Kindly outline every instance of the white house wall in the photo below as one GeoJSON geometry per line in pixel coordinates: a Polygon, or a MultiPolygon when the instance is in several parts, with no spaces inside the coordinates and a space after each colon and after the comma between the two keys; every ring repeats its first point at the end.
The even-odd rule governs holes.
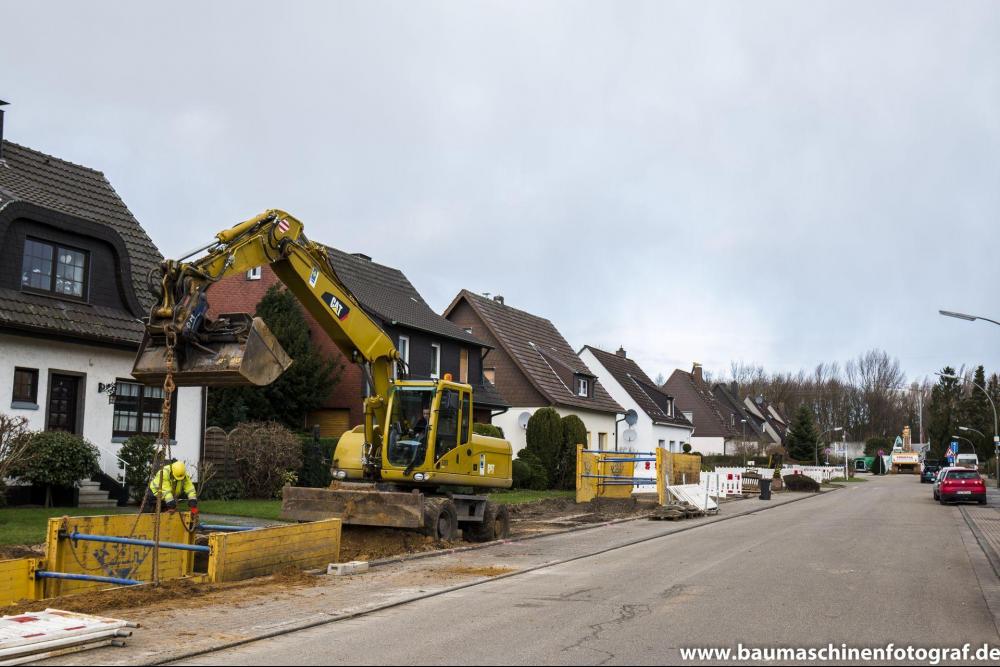
{"type": "MultiPolygon", "coordinates": [[[[0,412],[27,418],[31,430],[44,430],[46,424],[49,371],[81,374],[79,408],[83,413],[82,436],[100,449],[101,469],[110,476],[116,479],[120,472],[116,456],[121,444],[113,441],[112,432],[114,405],[109,402],[107,395],[98,392],[98,383],[112,383],[118,378],[130,378],[135,355],[133,351],[0,334],[0,412]],[[38,370],[37,409],[16,409],[12,407],[14,366],[38,370]]],[[[176,428],[176,443],[172,449],[173,456],[194,466],[199,461],[202,432],[202,390],[197,387],[179,388],[175,405],[177,411],[176,428]]]]}

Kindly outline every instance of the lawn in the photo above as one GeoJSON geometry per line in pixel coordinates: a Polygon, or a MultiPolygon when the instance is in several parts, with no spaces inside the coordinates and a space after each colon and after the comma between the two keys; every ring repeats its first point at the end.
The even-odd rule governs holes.
{"type": "Polygon", "coordinates": [[[67,516],[78,516],[117,513],[134,513],[136,508],[48,508],[10,508],[0,509],[0,545],[34,545],[44,542],[49,518],[67,516]]]}
{"type": "Polygon", "coordinates": [[[575,499],[575,491],[551,490],[536,491],[532,490],[505,490],[503,491],[497,491],[490,494],[490,499],[499,503],[511,505],[521,504],[548,499],[575,499]]]}
{"type": "Polygon", "coordinates": [[[854,483],[867,482],[867,479],[855,476],[855,477],[846,478],[842,477],[832,478],[829,482],[834,484],[841,483],[854,483]]]}
{"type": "Polygon", "coordinates": [[[281,506],[281,500],[237,500],[229,501],[208,500],[199,502],[199,509],[206,514],[224,515],[274,520],[280,520],[281,506]]]}
{"type": "MultiPolygon", "coordinates": [[[[0,545],[34,545],[44,542],[48,519],[53,517],[95,515],[117,513],[135,513],[138,508],[130,507],[109,509],[101,508],[54,508],[21,507],[0,509],[0,545]]],[[[235,516],[271,520],[280,520],[281,500],[235,500],[231,501],[199,501],[199,507],[204,514],[235,516]]],[[[513,505],[555,498],[574,499],[575,491],[502,490],[491,493],[490,499],[499,503],[513,505]]]]}

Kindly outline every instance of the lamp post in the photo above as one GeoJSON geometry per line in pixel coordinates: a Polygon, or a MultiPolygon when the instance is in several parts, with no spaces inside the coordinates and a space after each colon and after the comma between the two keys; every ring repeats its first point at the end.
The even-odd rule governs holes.
{"type": "Polygon", "coordinates": [[[746,424],[747,420],[744,418],[741,419],[743,432],[742,445],[741,447],[743,451],[743,463],[744,469],[746,466],[746,445],[747,447],[746,438],[746,424]]]}
{"type": "MultiPolygon", "coordinates": [[[[977,388],[983,392],[992,407],[994,416],[994,442],[995,464],[995,470],[997,481],[997,488],[1000,488],[1000,428],[998,428],[998,418],[996,405],[988,391],[973,380],[967,380],[977,388]]],[[[943,378],[965,381],[965,379],[953,374],[947,374],[938,372],[936,374],[943,378]]],[[[982,320],[987,318],[978,318],[982,320]]],[[[945,311],[941,311],[943,315],[945,311]]],[[[994,320],[987,320],[992,322],[994,320]]]]}
{"type": "Polygon", "coordinates": [[[834,428],[827,430],[821,433],[818,439],[817,444],[814,451],[814,457],[815,465],[819,466],[818,465],[818,451],[820,443],[824,435],[828,433],[842,431],[844,428],[839,426],[834,428]]]}
{"type": "MultiPolygon", "coordinates": [[[[994,440],[995,470],[997,481],[997,488],[1000,489],[1000,431],[997,426],[997,413],[996,406],[988,392],[977,384],[976,386],[983,390],[990,402],[994,412],[994,440]]],[[[1000,322],[989,318],[951,311],[939,310],[939,314],[943,316],[969,321],[982,320],[1000,326],[1000,322]]]]}

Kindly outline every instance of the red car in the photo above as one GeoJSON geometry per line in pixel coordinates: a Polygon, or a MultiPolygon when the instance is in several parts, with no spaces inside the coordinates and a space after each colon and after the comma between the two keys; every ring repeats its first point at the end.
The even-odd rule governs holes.
{"type": "Polygon", "coordinates": [[[976,470],[958,467],[950,467],[942,470],[934,486],[934,497],[942,504],[950,502],[976,501],[980,504],[987,504],[985,481],[976,470]]]}

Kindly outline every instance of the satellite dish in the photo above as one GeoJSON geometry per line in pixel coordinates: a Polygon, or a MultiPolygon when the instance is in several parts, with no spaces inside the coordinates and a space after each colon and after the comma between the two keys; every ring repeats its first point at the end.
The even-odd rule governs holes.
{"type": "Polygon", "coordinates": [[[638,415],[635,409],[629,409],[625,414],[625,421],[630,427],[635,426],[638,420],[638,415]]]}
{"type": "Polygon", "coordinates": [[[518,418],[518,424],[523,430],[527,430],[528,423],[532,415],[526,411],[520,414],[518,418]]]}
{"type": "Polygon", "coordinates": [[[631,428],[627,428],[623,433],[623,438],[625,442],[632,442],[636,441],[637,437],[637,431],[631,428]]]}

